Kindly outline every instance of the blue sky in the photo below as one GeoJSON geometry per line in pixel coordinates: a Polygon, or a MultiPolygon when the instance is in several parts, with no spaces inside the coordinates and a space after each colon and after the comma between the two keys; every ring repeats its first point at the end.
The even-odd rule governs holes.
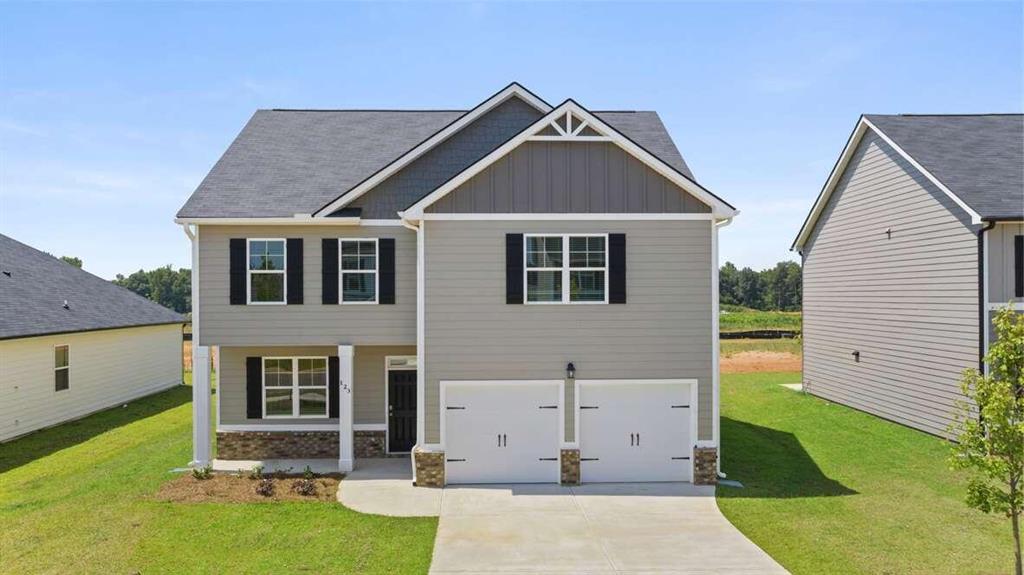
{"type": "Polygon", "coordinates": [[[188,242],[172,217],[256,108],[468,108],[515,79],[553,103],[570,96],[591,109],[657,109],[700,182],[742,209],[742,214],[722,235],[722,259],[761,269],[792,255],[787,249],[860,113],[935,113],[1020,112],[1022,107],[1022,3],[717,3],[657,4],[460,3],[456,4],[3,4],[0,8],[0,231],[43,250],[84,258],[86,269],[104,277],[165,264],[189,266],[188,242]]]}

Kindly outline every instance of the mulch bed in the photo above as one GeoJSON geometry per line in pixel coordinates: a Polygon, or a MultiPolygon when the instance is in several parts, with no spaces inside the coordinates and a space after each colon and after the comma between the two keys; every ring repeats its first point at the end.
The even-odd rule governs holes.
{"type": "Polygon", "coordinates": [[[211,478],[202,480],[196,479],[189,473],[163,484],[155,496],[156,500],[183,503],[251,503],[285,501],[336,501],[339,482],[344,476],[340,474],[322,475],[314,479],[316,486],[316,494],[307,496],[296,493],[293,489],[293,485],[302,478],[298,476],[283,477],[269,476],[274,484],[274,492],[272,496],[259,495],[256,491],[259,480],[249,478],[246,474],[216,473],[211,478]]]}

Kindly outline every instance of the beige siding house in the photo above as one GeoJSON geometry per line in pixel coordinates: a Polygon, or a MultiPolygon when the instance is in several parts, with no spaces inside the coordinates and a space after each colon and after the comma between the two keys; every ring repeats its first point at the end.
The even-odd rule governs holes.
{"type": "Polygon", "coordinates": [[[95,412],[182,384],[182,316],[139,296],[5,236],[0,236],[0,409],[0,442],[95,412]]]}
{"type": "Polygon", "coordinates": [[[716,481],[719,449],[717,345],[717,233],[738,211],[699,184],[654,112],[591,112],[570,99],[555,107],[514,83],[466,112],[259,110],[177,215],[193,245],[197,366],[216,348],[220,386],[215,398],[216,455],[209,447],[209,374],[196,373],[194,464],[241,468],[257,463],[331,458],[346,472],[368,458],[411,453],[418,485],[503,482],[716,481]]]}
{"type": "Polygon", "coordinates": [[[960,398],[958,378],[965,369],[977,368],[990,340],[990,319],[994,309],[1020,302],[1024,294],[1024,248],[1019,245],[1024,234],[1024,121],[1020,115],[986,115],[978,116],[863,116],[793,246],[803,256],[804,388],[807,392],[937,435],[947,436],[955,402],[960,398]]]}

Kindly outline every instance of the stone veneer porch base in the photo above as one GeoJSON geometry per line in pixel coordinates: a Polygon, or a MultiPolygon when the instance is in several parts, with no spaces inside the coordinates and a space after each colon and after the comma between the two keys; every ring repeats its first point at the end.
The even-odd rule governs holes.
{"type": "Polygon", "coordinates": [[[305,459],[339,458],[339,434],[335,431],[305,431],[301,432],[279,431],[266,432],[256,431],[223,432],[217,431],[217,458],[225,460],[305,459]]]}

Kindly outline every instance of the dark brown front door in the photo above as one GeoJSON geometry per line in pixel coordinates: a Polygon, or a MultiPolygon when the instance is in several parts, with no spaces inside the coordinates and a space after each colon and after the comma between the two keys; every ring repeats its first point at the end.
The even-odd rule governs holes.
{"type": "Polygon", "coordinates": [[[388,420],[389,440],[388,451],[394,453],[410,451],[416,442],[416,392],[417,370],[393,370],[388,372],[388,420]]]}

